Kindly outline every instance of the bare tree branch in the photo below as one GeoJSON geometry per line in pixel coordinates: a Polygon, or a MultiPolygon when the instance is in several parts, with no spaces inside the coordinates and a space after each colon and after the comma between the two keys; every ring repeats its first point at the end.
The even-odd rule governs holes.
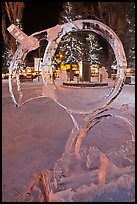
{"type": "Polygon", "coordinates": [[[14,54],[14,53],[16,49],[16,42],[14,38],[8,33],[7,28],[9,25],[10,24],[17,24],[16,20],[19,19],[21,20],[23,15],[24,3],[22,2],[4,2],[2,6],[2,32],[3,38],[5,42],[10,48],[13,54],[14,54]]]}
{"type": "MultiPolygon", "coordinates": [[[[11,11],[11,15],[14,16],[14,9],[15,11],[14,6],[16,2],[12,3],[14,2],[9,2],[9,8],[11,11]]],[[[13,16],[13,18],[14,18],[14,17],[13,16]]]]}
{"type": "Polygon", "coordinates": [[[8,2],[4,2],[5,4],[6,10],[10,23],[12,23],[11,13],[10,12],[8,2]]]}

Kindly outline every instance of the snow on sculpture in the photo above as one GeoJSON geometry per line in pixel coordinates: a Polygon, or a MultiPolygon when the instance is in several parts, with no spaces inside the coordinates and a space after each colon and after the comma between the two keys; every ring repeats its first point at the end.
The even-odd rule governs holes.
{"type": "MultiPolygon", "coordinates": [[[[18,107],[22,105],[22,94],[20,85],[18,69],[20,69],[19,66],[15,66],[16,62],[18,65],[18,60],[22,60],[23,62],[28,52],[39,47],[39,43],[42,38],[45,38],[48,42],[43,58],[42,72],[42,76],[44,84],[44,89],[45,97],[49,97],[55,101],[59,105],[66,110],[74,122],[74,126],[69,136],[63,153],[60,159],[56,162],[52,171],[47,171],[39,176],[44,186],[44,190],[46,198],[46,201],[53,202],[70,202],[79,201],[85,197],[91,201],[95,198],[95,196],[107,191],[116,185],[115,181],[109,182],[118,176],[117,185],[121,185],[122,181],[124,186],[126,182],[126,178],[121,176],[125,173],[133,174],[134,170],[132,163],[133,161],[133,153],[124,153],[123,146],[118,149],[115,149],[111,152],[107,151],[106,153],[101,152],[98,148],[92,146],[88,148],[82,146],[85,140],[87,135],[91,128],[98,125],[98,123],[116,117],[128,124],[130,131],[131,137],[126,145],[131,147],[132,151],[134,148],[134,124],[119,114],[114,115],[112,110],[108,107],[121,91],[125,81],[126,73],[127,63],[123,46],[120,40],[113,30],[99,21],[86,19],[88,20],[78,20],[51,28],[35,33],[30,36],[28,36],[21,31],[15,25],[11,25],[8,29],[13,36],[20,44],[11,62],[9,70],[9,89],[13,102],[18,107]],[[118,74],[118,78],[109,93],[103,98],[94,103],[94,106],[89,106],[90,109],[86,110],[74,109],[63,104],[59,98],[57,93],[61,92],[63,79],[65,78],[64,73],[61,74],[61,81],[60,79],[53,81],[53,78],[48,78],[46,74],[53,74],[52,65],[52,59],[60,42],[62,37],[69,32],[73,32],[74,31],[91,31],[97,33],[108,41],[114,52],[116,58],[118,74]],[[112,162],[112,158],[116,155],[129,160],[130,165],[125,168],[119,167],[112,162]],[[19,100],[16,99],[12,90],[12,75],[13,71],[16,72],[17,85],[19,94],[19,100]],[[74,114],[83,114],[83,121],[79,125],[74,114]],[[21,35],[24,37],[16,37],[21,35]],[[98,186],[102,186],[99,189],[98,186]]],[[[129,185],[134,183],[134,174],[129,179],[129,185]]],[[[27,197],[21,197],[20,200],[25,200],[27,197]]]]}

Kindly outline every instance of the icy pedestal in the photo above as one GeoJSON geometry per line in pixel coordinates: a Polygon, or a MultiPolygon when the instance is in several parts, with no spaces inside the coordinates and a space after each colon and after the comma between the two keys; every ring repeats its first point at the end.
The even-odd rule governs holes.
{"type": "Polygon", "coordinates": [[[37,199],[40,198],[48,202],[90,202],[107,201],[114,202],[123,201],[128,202],[134,201],[135,193],[135,147],[133,118],[128,115],[128,119],[122,109],[117,110],[112,108],[113,109],[107,110],[105,115],[100,114],[98,117],[90,119],[87,124],[83,125],[80,129],[74,128],[71,133],[66,144],[64,152],[59,160],[55,162],[53,169],[44,171],[42,175],[39,177],[39,181],[42,185],[39,184],[35,185],[35,189],[31,188],[29,198],[36,202],[36,197],[34,200],[34,195],[38,194],[37,199]],[[42,196],[44,193],[45,197],[42,196]]]}

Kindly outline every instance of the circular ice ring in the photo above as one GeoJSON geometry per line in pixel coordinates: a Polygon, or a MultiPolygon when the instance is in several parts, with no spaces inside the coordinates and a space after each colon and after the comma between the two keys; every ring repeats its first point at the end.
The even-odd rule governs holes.
{"type": "MultiPolygon", "coordinates": [[[[127,63],[125,54],[122,43],[121,42],[119,38],[111,28],[99,21],[95,20],[92,20],[86,19],[84,20],[78,20],[74,21],[61,25],[57,25],[54,27],[35,33],[30,36],[31,37],[37,38],[41,41],[41,34],[43,33],[47,33],[47,38],[48,44],[45,51],[43,59],[43,67],[42,71],[43,81],[47,86],[47,82],[44,79],[44,75],[48,67],[52,66],[52,58],[54,55],[59,43],[64,35],[70,32],[77,31],[90,31],[94,32],[98,34],[108,41],[112,48],[114,52],[117,64],[117,67],[119,75],[117,83],[116,83],[114,88],[110,91],[110,93],[106,95],[105,99],[98,104],[98,106],[95,111],[98,109],[101,110],[106,107],[115,99],[122,89],[126,76],[127,63]]],[[[26,56],[31,50],[23,50],[21,45],[17,50],[14,56],[10,66],[9,72],[9,76],[11,76],[12,71],[15,60],[22,59],[23,62],[26,56]]],[[[17,103],[15,98],[13,92],[12,92],[11,77],[9,77],[9,88],[13,102],[19,106],[20,106],[22,98],[21,88],[20,86],[19,79],[18,82],[18,88],[20,96],[19,99],[20,102],[17,103]]],[[[85,112],[73,110],[71,110],[59,103],[56,98],[54,94],[51,93],[52,99],[61,106],[65,109],[72,113],[88,114],[93,112],[93,110],[91,111],[85,112]]]]}
{"type": "MultiPolygon", "coordinates": [[[[47,68],[51,68],[52,64],[52,58],[54,55],[59,43],[60,42],[62,37],[69,32],[78,31],[90,31],[94,32],[98,34],[108,41],[108,42],[111,46],[114,52],[117,64],[117,67],[119,75],[118,80],[114,87],[112,89],[109,94],[107,94],[104,100],[99,102],[97,109],[101,109],[105,107],[113,101],[121,91],[124,84],[125,79],[126,75],[127,63],[125,54],[122,43],[121,42],[119,38],[111,28],[99,21],[93,20],[88,20],[78,20],[61,25],[57,25],[50,30],[50,28],[47,33],[47,39],[49,42],[44,54],[43,63],[45,67],[45,69],[43,69],[43,81],[47,87],[47,83],[44,77],[47,68]]],[[[53,100],[64,108],[68,110],[72,113],[75,113],[88,114],[94,111],[91,111],[85,112],[69,109],[58,102],[55,96],[55,94],[50,94],[54,97],[52,97],[53,100]]]]}

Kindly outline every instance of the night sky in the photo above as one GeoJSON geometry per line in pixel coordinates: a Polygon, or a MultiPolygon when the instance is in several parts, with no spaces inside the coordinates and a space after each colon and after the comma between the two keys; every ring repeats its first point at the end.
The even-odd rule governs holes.
{"type": "Polygon", "coordinates": [[[25,2],[25,6],[22,21],[23,27],[23,31],[28,35],[30,35],[35,32],[43,30],[57,25],[58,23],[59,14],[62,10],[62,8],[63,2],[48,2],[44,1],[46,2],[25,2]]]}

